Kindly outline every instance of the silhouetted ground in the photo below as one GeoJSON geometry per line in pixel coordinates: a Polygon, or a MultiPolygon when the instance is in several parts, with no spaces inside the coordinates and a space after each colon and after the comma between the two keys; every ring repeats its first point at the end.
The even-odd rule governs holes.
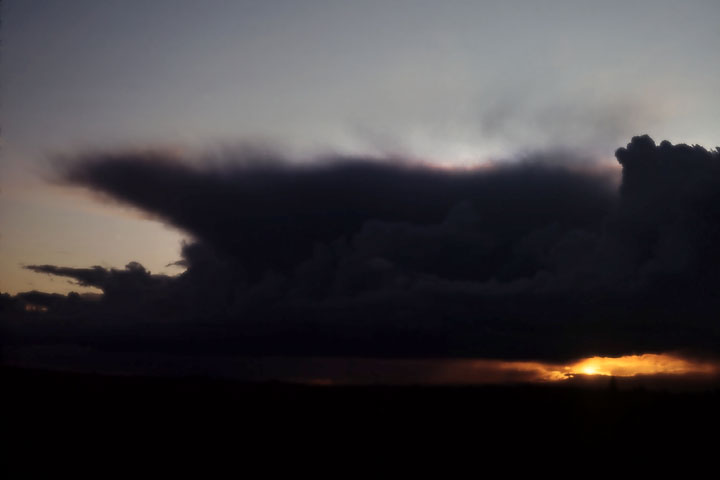
{"type": "Polygon", "coordinates": [[[317,466],[338,455],[369,460],[415,452],[415,462],[447,450],[479,456],[491,451],[518,454],[522,451],[550,451],[555,462],[578,451],[602,457],[691,448],[698,455],[715,452],[720,424],[720,391],[687,393],[527,385],[521,386],[425,387],[358,386],[311,386],[277,383],[251,383],[205,378],[164,378],[107,376],[2,368],[2,408],[3,462],[13,478],[87,469],[101,477],[110,472],[145,472],[151,466],[162,471],[230,465],[242,469],[245,463],[271,457],[268,469],[298,459],[317,466]]]}

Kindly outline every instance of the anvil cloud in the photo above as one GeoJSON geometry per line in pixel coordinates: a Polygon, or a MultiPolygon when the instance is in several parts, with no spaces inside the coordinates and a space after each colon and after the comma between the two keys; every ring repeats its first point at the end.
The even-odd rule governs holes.
{"type": "Polygon", "coordinates": [[[62,180],[95,191],[142,210],[190,234],[194,240],[184,245],[182,263],[188,270],[177,276],[154,275],[135,262],[122,269],[27,266],[33,271],[66,277],[104,291],[102,298],[24,293],[1,300],[10,320],[4,325],[8,345],[84,345],[101,351],[239,355],[243,356],[468,357],[514,360],[568,361],[579,358],[673,351],[695,356],[717,355],[720,338],[717,315],[720,305],[720,153],[696,146],[660,144],[643,135],[615,153],[623,169],[620,189],[605,176],[550,162],[526,162],[487,169],[451,171],[359,158],[340,158],[300,167],[278,160],[268,163],[229,161],[223,166],[203,168],[163,155],[111,154],[80,158],[62,168],[62,180]],[[27,305],[46,307],[47,312],[25,311],[27,305]]]}

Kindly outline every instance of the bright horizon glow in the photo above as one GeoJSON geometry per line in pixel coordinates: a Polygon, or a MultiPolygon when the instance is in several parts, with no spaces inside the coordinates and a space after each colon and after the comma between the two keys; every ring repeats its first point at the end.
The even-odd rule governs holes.
{"type": "MultiPolygon", "coordinates": [[[[202,374],[213,370],[218,376],[249,381],[276,381],[316,385],[438,385],[549,384],[560,385],[575,378],[601,379],[611,376],[628,379],[640,378],[638,385],[649,385],[643,382],[658,377],[661,381],[689,378],[696,382],[715,384],[720,373],[720,362],[710,360],[694,360],[673,354],[646,354],[615,357],[589,357],[565,364],[534,361],[514,361],[491,359],[450,358],[446,359],[397,359],[342,357],[288,357],[274,356],[252,357],[212,356],[199,358],[173,355],[158,355],[148,364],[137,363],[134,352],[93,352],[97,357],[92,370],[110,374],[151,374],[155,375],[202,374]]],[[[55,369],[58,365],[55,350],[48,350],[45,357],[37,348],[29,351],[7,347],[8,357],[17,358],[19,366],[55,369]],[[32,359],[29,363],[24,363],[23,358],[32,359]]],[[[72,347],[63,352],[65,368],[84,370],[89,350],[83,347],[72,347]]]]}
{"type": "Polygon", "coordinates": [[[589,375],[595,375],[629,377],[639,375],[666,374],[705,373],[712,373],[717,371],[717,366],[709,363],[694,361],[667,354],[644,354],[642,355],[633,355],[614,358],[610,357],[593,357],[582,360],[569,367],[571,375],[581,373],[589,375]]]}
{"type": "Polygon", "coordinates": [[[695,361],[670,354],[643,354],[617,357],[601,357],[597,356],[582,359],[568,365],[549,364],[540,362],[503,362],[501,368],[507,370],[516,370],[534,372],[538,375],[537,380],[546,381],[561,381],[570,379],[578,375],[599,376],[633,377],[639,375],[655,375],[712,374],[720,371],[720,367],[716,364],[705,361],[695,361]]]}

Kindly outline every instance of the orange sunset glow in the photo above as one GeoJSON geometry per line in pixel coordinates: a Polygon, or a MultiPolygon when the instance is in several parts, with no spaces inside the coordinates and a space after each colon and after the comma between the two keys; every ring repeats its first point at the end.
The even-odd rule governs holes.
{"type": "Polygon", "coordinates": [[[592,375],[626,377],[631,377],[639,375],[654,375],[713,374],[718,372],[718,365],[709,362],[695,361],[668,354],[644,354],[616,357],[593,357],[582,359],[568,365],[556,365],[537,362],[504,362],[501,368],[506,370],[536,372],[538,380],[547,381],[560,381],[569,379],[577,375],[592,375]]]}
{"type": "Polygon", "coordinates": [[[355,384],[467,385],[507,384],[520,383],[547,383],[560,384],[576,378],[608,377],[612,376],[625,378],[638,377],[674,378],[679,379],[693,377],[701,381],[709,381],[720,372],[718,362],[695,360],[668,353],[632,355],[617,357],[589,357],[565,364],[535,361],[509,361],[493,359],[420,359],[298,358],[286,359],[269,357],[255,360],[257,369],[277,378],[289,378],[287,373],[292,367],[312,374],[308,376],[292,376],[289,381],[316,385],[355,384]]]}

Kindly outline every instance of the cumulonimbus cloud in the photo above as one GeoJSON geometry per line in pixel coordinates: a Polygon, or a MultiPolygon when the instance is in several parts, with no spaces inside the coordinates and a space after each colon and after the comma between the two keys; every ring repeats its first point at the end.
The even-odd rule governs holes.
{"type": "MultiPolygon", "coordinates": [[[[562,360],[587,356],[683,350],[697,354],[717,354],[720,336],[716,317],[720,276],[720,154],[696,147],[655,143],[644,135],[616,153],[624,171],[620,191],[605,177],[560,166],[531,163],[482,170],[450,171],[354,158],[301,167],[281,163],[203,169],[165,157],[115,154],[80,159],[62,171],[65,181],[97,191],[138,208],[190,233],[195,240],[183,247],[184,273],[175,277],[152,275],[135,262],[123,270],[65,268],[45,265],[28,266],[35,271],[65,276],[106,292],[101,302],[53,298],[47,314],[69,319],[63,338],[72,343],[73,334],[100,349],[229,353],[243,355],[314,355],[393,357],[470,357],[562,360]]],[[[37,330],[11,321],[14,342],[31,342],[37,330]]],[[[5,306],[16,318],[23,296],[5,306]]]]}

